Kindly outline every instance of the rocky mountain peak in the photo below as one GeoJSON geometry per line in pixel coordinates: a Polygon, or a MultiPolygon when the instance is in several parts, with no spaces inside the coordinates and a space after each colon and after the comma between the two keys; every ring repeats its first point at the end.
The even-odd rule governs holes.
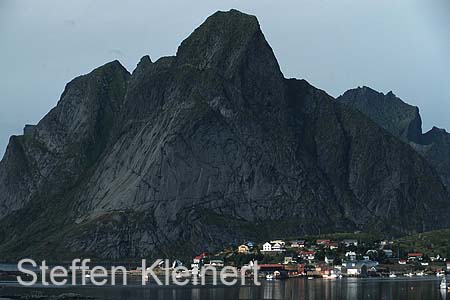
{"type": "MultiPolygon", "coordinates": [[[[445,146],[445,148],[448,148],[446,152],[447,152],[448,158],[445,160],[450,160],[450,134],[444,129],[433,126],[429,131],[423,134],[422,140],[424,145],[432,145],[430,144],[445,146]]],[[[449,168],[449,172],[450,174],[450,170],[449,168]]]]}
{"type": "Polygon", "coordinates": [[[139,76],[143,73],[145,73],[148,68],[152,65],[152,61],[149,55],[146,55],[142,57],[137,65],[136,69],[133,71],[132,75],[135,76],[139,76]]]}
{"type": "Polygon", "coordinates": [[[225,116],[244,119],[248,117],[244,111],[250,107],[264,107],[263,113],[272,114],[284,103],[284,78],[271,47],[267,42],[262,32],[257,18],[235,10],[225,12],[219,11],[212,15],[181,43],[175,57],[162,57],[152,64],[149,58],[144,57],[138,65],[131,78],[126,100],[126,119],[124,123],[131,123],[152,118],[154,113],[173,104],[183,102],[188,106],[197,106],[201,103],[207,105],[225,116]],[[238,117],[239,112],[243,113],[238,117]]]}
{"type": "Polygon", "coordinates": [[[430,133],[443,134],[447,133],[446,129],[443,128],[439,128],[435,126],[434,125],[430,131],[429,131],[430,133]]]}
{"type": "Polygon", "coordinates": [[[443,129],[435,127],[422,135],[421,116],[417,107],[409,105],[399,98],[391,91],[385,95],[372,89],[367,87],[348,90],[337,100],[351,107],[360,111],[389,132],[409,144],[418,152],[425,157],[440,175],[443,182],[446,186],[450,191],[450,135],[443,129]]]}
{"type": "Polygon", "coordinates": [[[123,76],[127,76],[130,74],[129,73],[125,67],[117,60],[113,60],[113,61],[106,63],[100,67],[96,68],[91,72],[87,75],[101,75],[105,76],[109,74],[113,74],[118,73],[122,74],[123,76]]]}
{"type": "Polygon", "coordinates": [[[272,76],[282,77],[277,61],[270,46],[265,39],[260,27],[259,23],[256,17],[242,13],[236,10],[231,10],[227,12],[219,11],[211,16],[184,41],[181,44],[177,52],[177,58],[180,64],[187,64],[193,66],[202,70],[210,68],[220,70],[222,74],[228,77],[232,77],[239,69],[247,68],[251,68],[260,75],[266,73],[272,76]]]}
{"type": "Polygon", "coordinates": [[[337,100],[362,112],[368,116],[378,124],[387,130],[392,134],[400,137],[405,141],[411,141],[419,144],[422,133],[422,124],[419,109],[404,102],[391,91],[386,94],[381,93],[374,90],[369,87],[360,87],[346,92],[341,96],[337,100]]]}

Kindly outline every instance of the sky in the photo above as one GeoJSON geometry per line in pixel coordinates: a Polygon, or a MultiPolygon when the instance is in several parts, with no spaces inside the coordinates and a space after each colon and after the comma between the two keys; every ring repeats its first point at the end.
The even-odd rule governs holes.
{"type": "Polygon", "coordinates": [[[285,77],[303,78],[334,96],[339,96],[348,89],[365,85],[386,93],[391,90],[405,101],[420,108],[425,131],[434,126],[450,129],[450,0],[251,0],[166,0],[162,1],[144,0],[115,1],[109,0],[0,0],[0,157],[2,157],[10,135],[22,133],[25,124],[36,124],[57,102],[67,82],[74,78],[110,61],[117,59],[131,72],[141,57],[148,54],[154,61],[162,56],[174,55],[179,44],[214,11],[234,8],[257,16],[267,40],[273,48],[285,77]]]}

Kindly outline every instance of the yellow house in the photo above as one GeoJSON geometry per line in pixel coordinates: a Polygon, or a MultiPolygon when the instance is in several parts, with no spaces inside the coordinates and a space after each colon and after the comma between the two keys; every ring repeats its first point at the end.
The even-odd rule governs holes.
{"type": "Polygon", "coordinates": [[[246,245],[240,245],[238,248],[238,253],[248,254],[250,250],[250,248],[246,245]]]}

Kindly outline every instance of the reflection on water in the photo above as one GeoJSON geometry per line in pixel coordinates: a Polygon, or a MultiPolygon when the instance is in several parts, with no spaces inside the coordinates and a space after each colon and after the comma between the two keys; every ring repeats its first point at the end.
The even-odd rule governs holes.
{"type": "Polygon", "coordinates": [[[73,292],[106,300],[141,300],[145,299],[152,300],[237,300],[270,299],[279,300],[283,299],[292,300],[320,300],[363,299],[408,300],[420,300],[424,299],[437,300],[450,300],[449,294],[439,289],[439,280],[431,277],[426,279],[356,279],[328,280],[316,279],[312,280],[302,279],[292,279],[284,281],[277,281],[263,282],[262,286],[226,287],[222,286],[196,287],[191,286],[183,287],[143,287],[139,286],[117,287],[75,287],[60,289],[54,288],[40,289],[36,288],[28,289],[12,286],[6,286],[0,289],[0,296],[23,294],[38,290],[50,295],[57,295],[62,293],[73,292]]]}
{"type": "Polygon", "coordinates": [[[447,292],[445,290],[441,290],[441,296],[443,300],[448,299],[447,292]]]}

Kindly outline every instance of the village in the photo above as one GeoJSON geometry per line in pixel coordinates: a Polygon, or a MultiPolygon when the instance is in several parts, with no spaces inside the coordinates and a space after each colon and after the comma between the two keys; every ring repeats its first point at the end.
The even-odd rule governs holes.
{"type": "Polygon", "coordinates": [[[259,276],[270,280],[304,276],[309,279],[322,278],[365,277],[385,277],[394,278],[402,276],[406,277],[421,276],[433,276],[444,277],[446,273],[450,271],[450,260],[440,255],[432,256],[416,251],[408,252],[395,246],[393,241],[385,240],[369,243],[363,242],[357,239],[350,239],[334,240],[330,239],[300,240],[289,240],[275,239],[260,244],[250,241],[245,242],[236,247],[230,247],[223,251],[215,254],[202,253],[192,259],[191,269],[200,269],[204,266],[220,268],[227,266],[241,267],[258,262],[259,270],[259,276]]]}

